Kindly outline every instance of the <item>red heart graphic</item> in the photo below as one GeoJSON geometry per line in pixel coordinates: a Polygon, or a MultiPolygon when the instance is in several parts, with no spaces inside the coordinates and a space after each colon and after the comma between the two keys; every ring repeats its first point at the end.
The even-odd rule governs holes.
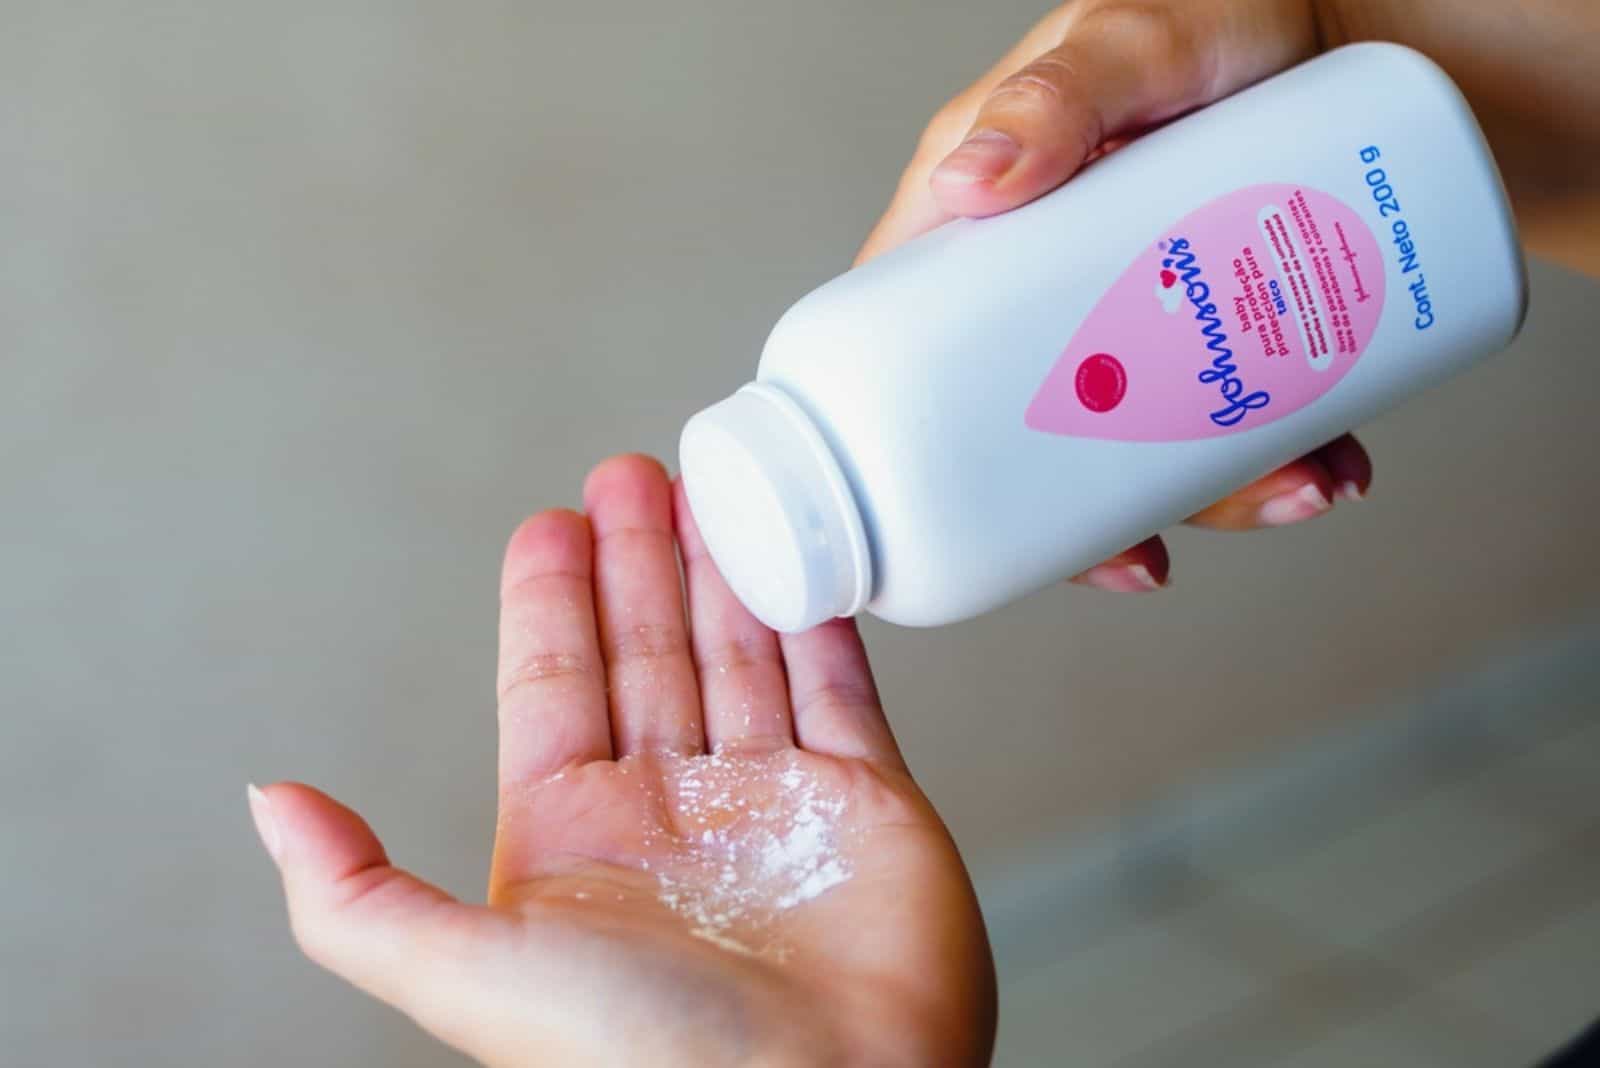
{"type": "Polygon", "coordinates": [[[1177,277],[1173,271],[1163,269],[1160,274],[1160,280],[1163,288],[1171,288],[1174,284],[1177,277]]]}

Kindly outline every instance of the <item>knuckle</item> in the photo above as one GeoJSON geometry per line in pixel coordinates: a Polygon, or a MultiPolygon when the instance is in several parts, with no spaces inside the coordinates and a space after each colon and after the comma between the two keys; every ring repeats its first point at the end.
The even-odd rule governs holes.
{"type": "Polygon", "coordinates": [[[307,909],[291,907],[289,917],[291,934],[297,946],[305,957],[318,965],[331,970],[335,957],[326,922],[320,917],[310,914],[307,909]]]}
{"type": "Polygon", "coordinates": [[[707,649],[699,659],[698,666],[703,676],[713,673],[724,674],[776,662],[769,644],[757,636],[740,636],[729,639],[707,649]]]}
{"type": "Polygon", "coordinates": [[[1006,79],[996,87],[987,106],[995,111],[1032,120],[1050,131],[1046,140],[1072,140],[1077,154],[1084,158],[1102,142],[1104,133],[1099,111],[1079,88],[1081,77],[1072,60],[1061,50],[1042,56],[1006,79]]]}
{"type": "Polygon", "coordinates": [[[683,628],[667,624],[636,624],[608,633],[606,648],[607,657],[614,664],[633,661],[653,661],[686,655],[688,646],[683,628]]]}
{"type": "Polygon", "coordinates": [[[567,570],[542,571],[520,579],[503,589],[501,595],[502,604],[514,605],[535,602],[544,595],[565,590],[570,596],[573,591],[587,590],[591,580],[587,573],[567,570]]]}
{"type": "Polygon", "coordinates": [[[670,531],[663,527],[640,525],[625,525],[604,530],[596,534],[595,541],[597,548],[603,545],[613,549],[620,543],[629,542],[643,542],[647,549],[663,541],[669,545],[673,544],[673,537],[670,531]]]}
{"type": "Polygon", "coordinates": [[[1065,57],[1055,53],[1049,53],[1008,76],[995,87],[989,99],[993,107],[1054,110],[1063,104],[1074,76],[1073,68],[1065,57]]]}
{"type": "Polygon", "coordinates": [[[869,683],[862,681],[853,682],[835,681],[820,684],[794,696],[793,700],[797,715],[820,710],[839,712],[853,712],[877,708],[879,701],[875,688],[869,683]]]}
{"type": "Polygon", "coordinates": [[[400,905],[410,893],[403,874],[385,864],[377,864],[357,870],[311,892],[307,887],[307,897],[290,901],[289,915],[291,932],[299,948],[309,960],[336,971],[342,958],[348,955],[350,940],[360,928],[352,926],[363,916],[379,915],[400,905]]]}
{"type": "Polygon", "coordinates": [[[501,676],[497,697],[503,702],[520,691],[544,689],[553,684],[568,684],[586,681],[595,677],[594,667],[586,658],[575,653],[546,652],[526,655],[501,676]]]}

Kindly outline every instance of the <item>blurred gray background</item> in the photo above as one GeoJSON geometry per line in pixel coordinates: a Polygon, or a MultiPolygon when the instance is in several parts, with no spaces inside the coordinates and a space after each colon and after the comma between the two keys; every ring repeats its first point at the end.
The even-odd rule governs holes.
{"type": "MultiPolygon", "coordinates": [[[[502,541],[525,513],[576,501],[588,465],[618,450],[670,455],[683,418],[750,375],[767,328],[793,299],[848,265],[932,110],[994,60],[1045,8],[1038,0],[614,3],[54,4],[0,1],[0,723],[0,1062],[22,1065],[446,1065],[460,1060],[298,957],[282,919],[279,891],[246,819],[245,781],[314,781],[368,815],[398,860],[462,894],[480,894],[492,827],[494,591],[502,541]]],[[[1247,537],[1178,532],[1171,593],[1142,600],[1058,589],[981,620],[931,633],[865,625],[898,734],[1007,929],[997,932],[1003,980],[1022,967],[1007,947],[1048,916],[1017,905],[1067,857],[1092,854],[1173,800],[1276,767],[1359,725],[1403,720],[1408,696],[1454,692],[1493,666],[1564,648],[1570,685],[1494,690],[1494,709],[1520,716],[1557,701],[1580,729],[1600,702],[1587,623],[1600,618],[1597,382],[1600,286],[1535,264],[1532,317],[1514,350],[1368,429],[1379,470],[1371,499],[1300,529],[1247,537]]],[[[1012,1045],[1012,1063],[1115,1062],[1039,1052],[1072,1036],[1043,1034],[1041,1046],[1012,1045]]],[[[1184,994],[1183,974],[1154,963],[1150,973],[1184,994]]]]}

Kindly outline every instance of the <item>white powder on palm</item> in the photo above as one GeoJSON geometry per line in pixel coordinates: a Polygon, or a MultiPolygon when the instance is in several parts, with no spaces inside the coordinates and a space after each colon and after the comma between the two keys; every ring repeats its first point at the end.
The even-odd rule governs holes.
{"type": "Polygon", "coordinates": [[[792,754],[780,753],[764,757],[700,757],[685,759],[679,776],[666,775],[669,811],[676,812],[679,828],[672,861],[657,868],[659,900],[691,923],[691,933],[724,948],[751,951],[729,932],[758,932],[780,916],[851,878],[851,867],[839,847],[839,821],[846,801],[825,788],[814,774],[795,763],[792,754]]]}

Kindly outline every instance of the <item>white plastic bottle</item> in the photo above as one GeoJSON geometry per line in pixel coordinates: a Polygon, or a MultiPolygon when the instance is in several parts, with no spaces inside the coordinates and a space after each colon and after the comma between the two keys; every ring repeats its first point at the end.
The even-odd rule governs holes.
{"type": "Polygon", "coordinates": [[[687,494],[712,557],[738,597],[767,625],[789,632],[865,609],[902,625],[935,625],[971,617],[1095,564],[1499,349],[1511,341],[1523,319],[1527,287],[1513,220],[1492,158],[1464,98],[1432,61],[1399,46],[1366,43],[1338,49],[1160,129],[1093,164],[1059,190],[1008,214],[951,223],[818,288],[784,315],[767,341],[756,380],[688,422],[679,455],[687,494]]]}

